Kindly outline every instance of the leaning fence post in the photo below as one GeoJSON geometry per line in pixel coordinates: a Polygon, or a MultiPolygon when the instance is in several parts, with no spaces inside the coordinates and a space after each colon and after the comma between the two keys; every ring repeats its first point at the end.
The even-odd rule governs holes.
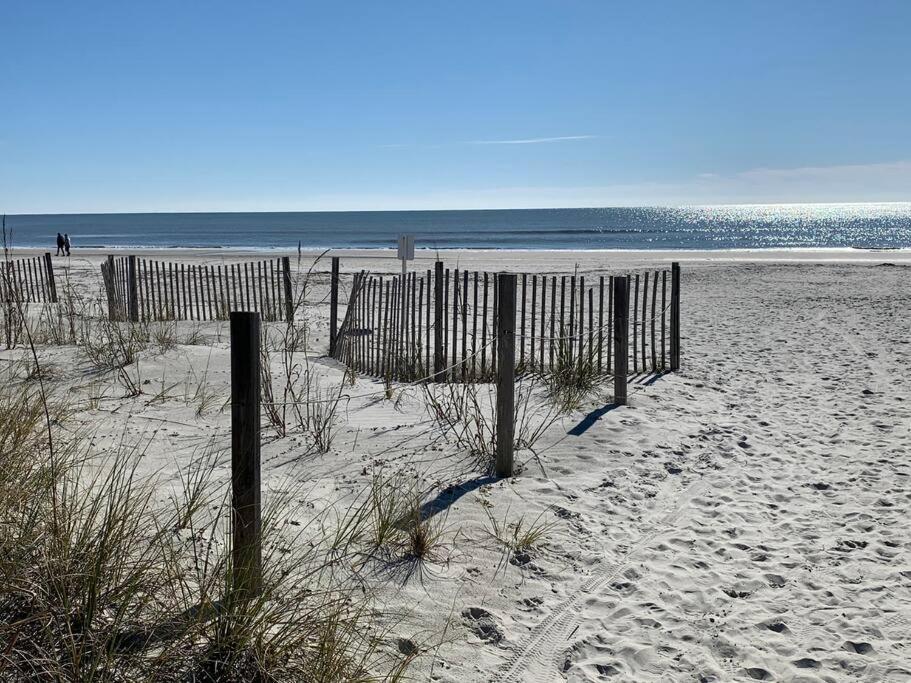
{"type": "Polygon", "coordinates": [[[672,269],[671,298],[671,313],[670,317],[671,327],[671,370],[674,371],[678,370],[680,365],[680,266],[678,262],[672,262],[672,269]]]}
{"type": "Polygon", "coordinates": [[[623,405],[627,404],[627,385],[629,342],[628,330],[629,300],[627,292],[629,284],[628,277],[617,277],[614,284],[613,321],[613,330],[615,355],[614,370],[614,405],[623,405]]]}
{"type": "Polygon", "coordinates": [[[498,477],[513,476],[514,423],[515,351],[516,288],[516,274],[500,273],[498,279],[497,324],[497,380],[496,403],[496,473],[498,477]]]}
{"type": "Polygon", "coordinates": [[[106,291],[108,299],[109,313],[109,319],[113,321],[121,319],[117,302],[115,278],[115,272],[114,259],[113,255],[108,255],[106,258],[107,269],[106,267],[107,278],[105,281],[106,291]]]}
{"type": "Polygon", "coordinates": [[[232,538],[233,590],[242,599],[260,594],[262,571],[261,530],[260,410],[260,314],[256,312],[244,312],[232,311],[230,315],[231,408],[232,448],[232,538]]]}
{"type": "Polygon", "coordinates": [[[131,322],[139,322],[139,305],[138,294],[137,271],[137,257],[134,255],[129,255],[128,260],[128,296],[129,318],[131,322]]]}
{"type": "Polygon", "coordinates": [[[290,257],[286,256],[281,258],[285,305],[285,317],[287,322],[291,323],[294,315],[294,304],[293,297],[291,276],[290,257]]]}
{"type": "Polygon", "coordinates": [[[331,264],[330,299],[330,321],[329,354],[330,357],[335,357],[337,343],[338,325],[338,305],[339,273],[340,261],[339,257],[331,257],[331,264]]]}
{"type": "Polygon", "coordinates": [[[434,283],[434,381],[441,382],[444,378],[443,370],[445,366],[445,360],[443,354],[443,326],[444,312],[443,308],[444,288],[444,265],[442,261],[435,262],[434,283]]]}
{"type": "Polygon", "coordinates": [[[45,252],[44,257],[45,265],[49,287],[50,297],[50,303],[57,303],[58,301],[51,255],[50,252],[45,252]]]}

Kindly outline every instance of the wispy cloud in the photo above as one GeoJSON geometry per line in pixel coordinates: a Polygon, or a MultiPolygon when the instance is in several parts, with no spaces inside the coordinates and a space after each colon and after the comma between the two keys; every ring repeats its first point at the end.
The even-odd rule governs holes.
{"type": "Polygon", "coordinates": [[[569,136],[560,136],[522,139],[487,140],[479,140],[456,142],[430,144],[412,143],[396,143],[378,144],[377,147],[383,149],[424,148],[441,148],[456,145],[521,145],[551,143],[597,139],[602,136],[597,135],[573,135],[569,136]]]}
{"type": "Polygon", "coordinates": [[[595,135],[574,135],[570,136],[564,136],[522,139],[492,140],[483,140],[471,141],[465,144],[482,145],[505,145],[528,144],[534,144],[593,139],[600,137],[595,135]]]}

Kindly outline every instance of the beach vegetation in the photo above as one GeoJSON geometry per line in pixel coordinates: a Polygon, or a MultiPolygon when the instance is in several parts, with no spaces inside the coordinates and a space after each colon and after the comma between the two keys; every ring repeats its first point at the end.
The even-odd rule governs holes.
{"type": "MultiPolygon", "coordinates": [[[[67,414],[65,404],[39,390],[0,390],[0,642],[0,666],[6,680],[110,681],[175,679],[204,681],[397,680],[414,657],[390,648],[386,628],[377,623],[370,593],[352,571],[364,522],[338,523],[328,512],[311,523],[296,526],[280,523],[305,514],[300,490],[268,499],[263,516],[263,590],[256,597],[235,592],[231,556],[228,491],[214,477],[218,452],[211,449],[181,468],[165,504],[160,501],[161,482],[138,471],[142,448],[123,443],[104,453],[94,452],[89,435],[78,429],[59,429],[67,414]]],[[[435,541],[426,527],[414,533],[414,551],[426,556],[435,541]]],[[[363,511],[354,510],[340,519],[366,519],[363,511]]]]}
{"type": "Polygon", "coordinates": [[[509,521],[509,509],[505,512],[502,519],[498,519],[490,509],[484,507],[489,526],[486,530],[490,537],[509,552],[526,552],[540,547],[545,544],[549,533],[554,528],[555,522],[544,520],[545,510],[529,521],[524,514],[513,520],[509,521]]]}
{"type": "MultiPolygon", "coordinates": [[[[469,454],[483,473],[490,474],[495,471],[496,445],[496,432],[495,387],[490,385],[470,383],[421,384],[425,407],[438,430],[449,440],[469,454]]],[[[542,400],[543,382],[539,376],[529,375],[516,382],[514,413],[514,446],[517,451],[527,450],[537,460],[536,445],[550,426],[560,419],[561,413],[555,404],[542,400]]]]}
{"type": "Polygon", "coordinates": [[[553,363],[541,373],[546,386],[548,398],[560,412],[567,413],[578,409],[597,391],[603,380],[602,373],[598,372],[593,351],[581,338],[569,339],[561,327],[560,338],[557,344],[553,363]]]}

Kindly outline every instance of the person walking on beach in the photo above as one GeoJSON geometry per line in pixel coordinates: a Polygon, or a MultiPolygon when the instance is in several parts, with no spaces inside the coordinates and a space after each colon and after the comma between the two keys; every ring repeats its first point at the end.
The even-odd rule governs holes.
{"type": "Polygon", "coordinates": [[[58,232],[56,240],[57,248],[56,256],[60,256],[64,251],[65,243],[64,238],[62,234],[58,232]]]}
{"type": "Polygon", "coordinates": [[[68,234],[64,234],[64,242],[65,254],[68,258],[70,256],[71,244],[70,238],[69,238],[68,234]]]}

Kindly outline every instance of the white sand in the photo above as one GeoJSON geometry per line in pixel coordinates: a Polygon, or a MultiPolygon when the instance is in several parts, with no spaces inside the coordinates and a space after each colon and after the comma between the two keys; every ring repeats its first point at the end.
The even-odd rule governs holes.
{"type": "MultiPolygon", "coordinates": [[[[378,571],[373,579],[385,603],[408,612],[394,633],[418,642],[446,641],[414,669],[415,680],[488,681],[911,680],[911,462],[907,446],[911,430],[911,252],[796,251],[792,252],[444,252],[449,266],[570,273],[576,264],[585,274],[682,261],[682,370],[633,391],[630,406],[601,412],[609,398],[600,396],[550,429],[538,451],[541,466],[526,451],[524,473],[507,481],[483,480],[469,457],[439,439],[416,391],[399,404],[355,399],[346,406],[331,453],[314,456],[296,436],[267,440],[263,448],[265,495],[301,480],[326,504],[351,499],[377,471],[413,473],[444,495],[446,543],[438,559],[411,573],[378,571]],[[541,549],[509,563],[487,536],[487,506],[497,519],[542,518],[554,522],[541,549]],[[569,434],[590,412],[598,415],[580,435],[569,434]]],[[[230,416],[222,409],[229,388],[226,324],[204,325],[213,342],[141,357],[144,396],[124,401],[114,379],[93,377],[75,349],[47,348],[42,356],[60,368],[64,384],[84,398],[92,381],[110,397],[78,418],[97,430],[100,447],[123,439],[147,442],[146,472],[165,471],[191,458],[210,439],[227,444],[230,416]],[[201,383],[219,397],[198,416],[195,393],[201,383]],[[150,404],[150,398],[168,386],[167,398],[150,404]]],[[[397,261],[343,251],[343,270],[399,270],[397,261]]],[[[102,254],[80,252],[73,257],[71,276],[84,284],[96,276],[102,254]]],[[[189,250],[165,255],[212,263],[249,256],[239,252],[189,250]]],[[[325,352],[326,305],[314,305],[315,350],[325,352]]],[[[342,370],[329,360],[321,366],[328,382],[341,382],[342,370]]],[[[350,393],[361,394],[382,385],[360,377],[350,393]]],[[[230,460],[224,456],[218,475],[228,482],[230,460]]],[[[429,267],[435,255],[423,252],[416,267],[429,267]]]]}

